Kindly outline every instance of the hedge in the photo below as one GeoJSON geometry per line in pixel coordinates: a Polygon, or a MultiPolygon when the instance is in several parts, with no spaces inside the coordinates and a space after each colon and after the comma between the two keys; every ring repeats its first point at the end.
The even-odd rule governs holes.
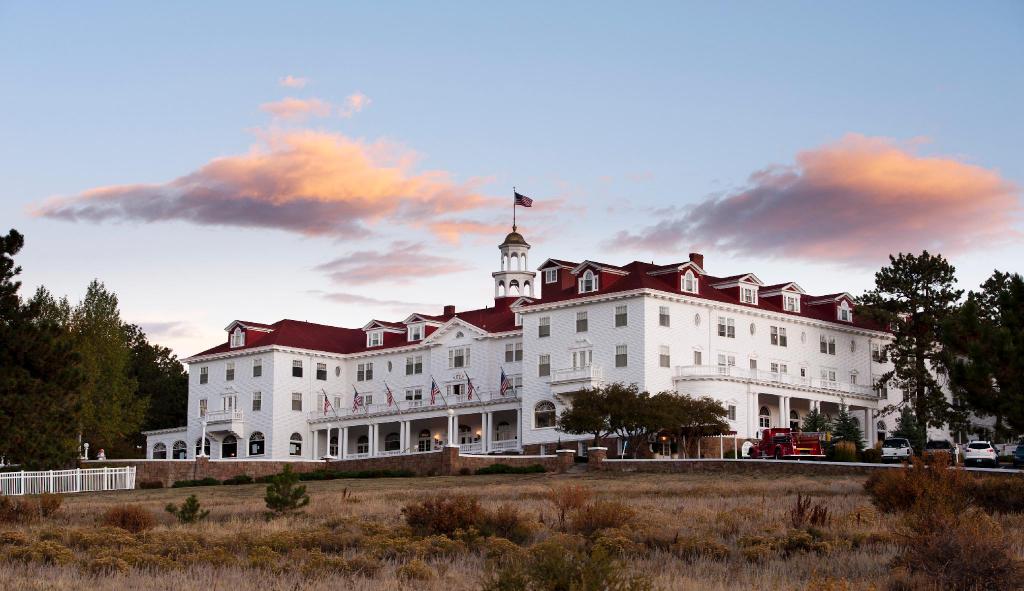
{"type": "Polygon", "coordinates": [[[477,475],[500,474],[519,474],[542,473],[546,472],[545,466],[538,464],[534,464],[526,466],[512,466],[501,463],[498,463],[475,470],[477,475]]]}

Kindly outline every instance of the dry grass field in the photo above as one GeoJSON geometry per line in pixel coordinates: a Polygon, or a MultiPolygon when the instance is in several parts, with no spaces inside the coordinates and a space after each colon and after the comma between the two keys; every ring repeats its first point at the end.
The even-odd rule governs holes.
{"type": "MultiPolygon", "coordinates": [[[[556,579],[570,563],[583,570],[583,588],[715,590],[736,589],[890,589],[890,564],[896,554],[897,516],[876,512],[863,489],[864,477],[739,477],[726,475],[590,474],[557,475],[537,474],[305,482],[312,504],[293,515],[267,519],[263,497],[265,484],[150,490],[68,496],[55,514],[27,523],[0,523],[0,585],[6,590],[238,590],[417,589],[421,590],[514,589],[528,585],[514,566],[531,556],[533,568],[548,571],[550,589],[570,588],[556,579]],[[461,494],[476,498],[490,525],[440,535],[413,529],[401,512],[404,506],[437,495],[450,499],[461,494]],[[153,515],[157,524],[136,534],[102,524],[110,507],[135,504],[153,515]],[[163,508],[170,502],[179,503],[193,493],[211,514],[202,522],[182,526],[163,508]],[[567,502],[586,500],[587,494],[567,487],[585,486],[591,494],[585,509],[567,511],[564,523],[549,495],[556,489],[567,502]],[[812,500],[806,512],[796,511],[799,494],[812,500]],[[614,568],[611,584],[600,571],[614,568]],[[814,515],[815,504],[828,510],[814,515]]],[[[1024,549],[1024,519],[1019,515],[995,516],[1018,556],[1024,549]]],[[[458,511],[441,506],[442,518],[457,518],[458,511]]]]}

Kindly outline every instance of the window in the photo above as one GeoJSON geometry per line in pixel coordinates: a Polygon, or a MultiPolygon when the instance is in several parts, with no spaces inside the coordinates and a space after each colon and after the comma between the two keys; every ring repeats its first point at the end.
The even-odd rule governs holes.
{"type": "Polygon", "coordinates": [[[204,398],[199,400],[199,416],[204,418],[207,414],[208,407],[207,404],[207,399],[204,398]]]}
{"type": "Polygon", "coordinates": [[[292,377],[303,377],[303,364],[301,360],[293,360],[292,369],[292,377]]]}
{"type": "Polygon", "coordinates": [[[800,377],[802,378],[806,378],[807,376],[807,368],[805,367],[801,367],[800,370],[800,377]]]}
{"type": "Polygon", "coordinates": [[[200,366],[199,381],[200,384],[204,384],[208,383],[208,367],[205,366],[201,367],[200,366]]]}
{"type": "Polygon", "coordinates": [[[682,280],[682,286],[681,291],[689,293],[697,293],[697,281],[693,272],[688,270],[685,274],[682,280]]]}
{"type": "Polygon", "coordinates": [[[588,332],[588,313],[585,311],[580,311],[576,313],[576,332],[588,332]]]}
{"type": "Polygon", "coordinates": [[[659,326],[668,327],[671,325],[670,310],[668,306],[659,306],[659,326]]]}
{"type": "Polygon", "coordinates": [[[872,343],[871,348],[871,352],[872,360],[876,362],[883,363],[887,362],[887,357],[885,347],[882,343],[872,343]]]}
{"type": "Polygon", "coordinates": [[[399,433],[395,432],[387,434],[384,438],[384,451],[401,451],[400,437],[399,433]]]}
{"type": "Polygon", "coordinates": [[[541,401],[535,406],[534,421],[534,428],[550,428],[555,426],[556,420],[556,414],[555,405],[549,401],[541,401]]]}
{"type": "Polygon", "coordinates": [[[357,381],[373,381],[373,362],[367,362],[365,363],[361,363],[357,365],[357,381]]]}
{"type": "MultiPolygon", "coordinates": [[[[172,459],[186,459],[187,455],[187,446],[185,441],[178,440],[172,445],[172,459]]],[[[205,451],[206,455],[209,455],[209,448],[210,446],[209,439],[205,439],[205,451]]],[[[199,442],[197,439],[197,450],[196,454],[199,455],[199,442]]]]}
{"type": "Polygon", "coordinates": [[[741,286],[740,288],[741,302],[748,304],[757,304],[757,292],[756,288],[750,287],[745,287],[741,286]]]}
{"type": "MultiPolygon", "coordinates": [[[[195,443],[195,453],[198,457],[200,455],[209,456],[211,449],[211,444],[209,438],[204,438],[201,440],[197,439],[195,443]]],[[[180,456],[184,460],[184,455],[180,456]]],[[[183,454],[184,454],[184,450],[182,450],[183,454]]]]}
{"type": "Polygon", "coordinates": [[[367,347],[375,347],[383,345],[383,330],[374,330],[367,333],[367,347]]]}
{"type": "Polygon", "coordinates": [[[615,367],[626,367],[628,363],[627,346],[628,345],[622,344],[616,346],[615,353],[615,367]]]}
{"type": "Polygon", "coordinates": [[[596,291],[598,288],[598,278],[591,270],[587,270],[579,280],[578,289],[579,293],[587,293],[596,291]]]}
{"type": "MultiPolygon", "coordinates": [[[[158,443],[153,446],[152,459],[166,459],[167,455],[167,449],[166,444],[162,443],[158,443]]],[[[183,445],[184,447],[184,442],[181,442],[183,445]]]]}
{"type": "Polygon", "coordinates": [[[664,345],[660,346],[659,355],[659,361],[660,367],[666,368],[670,367],[670,347],[664,345]]]}
{"type": "MultiPolygon", "coordinates": [[[[518,327],[522,325],[523,321],[523,317],[522,313],[518,312],[514,312],[514,325],[518,327]]],[[[529,285],[528,282],[527,285],[529,285]]]]}
{"type": "Polygon", "coordinates": [[[797,295],[788,295],[784,294],[783,296],[784,310],[790,312],[800,312],[800,297],[797,295]]]}
{"type": "Polygon", "coordinates": [[[617,305],[615,309],[615,320],[614,327],[624,327],[628,325],[628,307],[625,305],[617,305]]]}
{"type": "Polygon", "coordinates": [[[550,317],[539,317],[538,332],[538,337],[546,337],[550,336],[550,317]]]}
{"type": "Polygon", "coordinates": [[[516,343],[507,343],[505,346],[505,362],[509,362],[522,361],[523,357],[523,350],[521,341],[516,343]]]}
{"type": "Polygon", "coordinates": [[[230,435],[225,436],[221,443],[222,448],[221,455],[222,458],[232,458],[237,457],[237,439],[234,435],[230,435]]]}
{"type": "Polygon", "coordinates": [[[838,310],[838,316],[839,320],[847,322],[852,322],[852,311],[848,303],[844,299],[841,303],[838,310]]]}
{"type": "Polygon", "coordinates": [[[259,358],[253,360],[252,377],[262,377],[262,360],[259,358]]]}
{"type": "Polygon", "coordinates": [[[422,388],[409,388],[405,390],[405,401],[421,401],[423,397],[422,392],[422,388]]]}
{"type": "Polygon", "coordinates": [[[233,348],[237,347],[244,346],[244,333],[241,328],[237,327],[231,334],[230,341],[230,347],[233,348]]]}
{"type": "Polygon", "coordinates": [[[512,387],[513,395],[521,391],[523,383],[523,379],[521,374],[511,376],[512,387]]]}
{"type": "Polygon", "coordinates": [[[258,412],[262,410],[262,393],[259,391],[255,391],[252,396],[252,411],[258,412]]]}
{"type": "Polygon", "coordinates": [[[415,375],[422,374],[423,368],[423,363],[421,354],[416,356],[410,356],[406,358],[406,375],[415,375]]]}
{"type": "Polygon", "coordinates": [[[782,374],[788,373],[788,368],[787,364],[779,362],[771,362],[770,367],[771,373],[782,374]]]}
{"type": "Polygon", "coordinates": [[[834,355],[836,354],[835,337],[827,337],[824,335],[820,335],[820,352],[825,354],[834,355]]]}
{"type": "Polygon", "coordinates": [[[558,278],[558,268],[549,268],[544,270],[544,283],[548,284],[557,282],[558,278]]]}
{"type": "Polygon", "coordinates": [[[461,347],[457,348],[449,349],[449,368],[451,369],[469,367],[470,363],[470,351],[469,347],[461,347]]]}
{"type": "Polygon", "coordinates": [[[227,362],[225,368],[225,381],[233,381],[235,374],[235,366],[234,362],[227,362]]]}
{"type": "Polygon", "coordinates": [[[767,406],[762,406],[759,410],[759,421],[758,423],[760,428],[770,428],[771,424],[771,415],[770,411],[767,406]]]}
{"type": "Polygon", "coordinates": [[[721,368],[731,367],[736,365],[736,359],[734,355],[723,353],[719,353],[717,357],[717,365],[721,368]]]}
{"type": "Polygon", "coordinates": [[[425,429],[420,431],[417,440],[417,451],[423,452],[430,451],[432,443],[431,432],[425,429]]]}
{"type": "Polygon", "coordinates": [[[538,355],[538,376],[543,377],[550,376],[550,354],[538,355]]]}
{"type": "Polygon", "coordinates": [[[316,380],[327,381],[327,363],[317,363],[316,376],[316,380]]]}
{"type": "Polygon", "coordinates": [[[833,368],[826,368],[824,367],[820,369],[820,376],[823,381],[832,382],[836,382],[836,370],[833,368]]]}
{"type": "Polygon", "coordinates": [[[466,384],[463,383],[447,384],[446,387],[446,392],[449,397],[460,397],[466,394],[466,384]]]}
{"type": "Polygon", "coordinates": [[[413,324],[408,327],[408,341],[415,341],[422,340],[424,336],[424,324],[413,324]]]}
{"type": "Polygon", "coordinates": [[[874,389],[875,394],[880,398],[887,398],[888,394],[887,387],[887,383],[879,381],[875,386],[874,389]]]}
{"type": "Polygon", "coordinates": [[[237,406],[237,395],[227,395],[222,397],[222,410],[227,411],[233,411],[237,406]]]}
{"type": "Polygon", "coordinates": [[[702,365],[702,352],[700,351],[694,351],[693,354],[693,364],[696,366],[702,365]]]}
{"type": "Polygon", "coordinates": [[[718,317],[718,337],[735,338],[735,323],[734,319],[730,318],[718,317]]]}
{"type": "Polygon", "coordinates": [[[789,426],[792,431],[797,431],[800,427],[800,418],[798,412],[794,410],[790,410],[789,426]]]}
{"type": "Polygon", "coordinates": [[[757,370],[757,359],[753,358],[749,359],[749,368],[752,370],[757,370]]]}
{"type": "Polygon", "coordinates": [[[782,327],[770,326],[770,336],[771,344],[776,346],[787,347],[787,342],[786,328],[782,327]]]}
{"type": "Polygon", "coordinates": [[[856,371],[852,371],[849,375],[850,378],[849,383],[853,385],[857,385],[857,378],[858,374],[856,371]]]}
{"type": "Polygon", "coordinates": [[[361,454],[369,454],[369,441],[368,436],[364,435],[358,437],[357,442],[356,449],[356,453],[361,454]]]}
{"type": "Polygon", "coordinates": [[[298,433],[293,433],[290,438],[289,443],[289,455],[294,456],[302,456],[302,436],[298,433]]]}
{"type": "Polygon", "coordinates": [[[728,420],[732,421],[736,421],[737,411],[737,407],[734,405],[728,405],[727,410],[727,414],[728,420]]]}
{"type": "Polygon", "coordinates": [[[262,432],[257,431],[251,434],[249,438],[249,455],[252,456],[263,455],[265,452],[265,439],[262,432]]]}
{"type": "Polygon", "coordinates": [[[592,349],[580,349],[572,352],[572,367],[575,369],[579,369],[591,366],[592,362],[593,353],[592,349]]]}
{"type": "Polygon", "coordinates": [[[294,411],[302,411],[302,393],[292,393],[291,409],[294,411]]]}

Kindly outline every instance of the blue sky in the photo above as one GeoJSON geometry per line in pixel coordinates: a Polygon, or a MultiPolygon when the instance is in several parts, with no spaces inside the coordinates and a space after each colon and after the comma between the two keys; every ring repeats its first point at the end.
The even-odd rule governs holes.
{"type": "MultiPolygon", "coordinates": [[[[222,339],[221,329],[236,317],[271,322],[284,317],[351,326],[373,317],[400,318],[420,305],[474,307],[489,303],[506,205],[513,184],[545,206],[521,212],[521,228],[533,244],[533,264],[545,258],[676,261],[700,247],[713,274],[753,271],[768,283],[794,279],[810,292],[863,291],[889,250],[930,248],[945,253],[957,265],[964,286],[973,287],[995,268],[1020,271],[1020,188],[1024,183],[1024,5],[1018,2],[865,4],[809,3],[522,3],[504,6],[460,3],[151,4],[125,3],[0,3],[0,108],[5,115],[0,126],[0,220],[26,234],[28,244],[19,258],[27,291],[40,284],[77,299],[94,276],[119,293],[125,318],[149,326],[154,338],[187,355],[222,339]],[[142,197],[163,205],[178,197],[164,184],[197,172],[216,158],[242,158],[253,149],[278,154],[266,136],[293,138],[308,132],[319,140],[405,163],[402,180],[422,180],[425,171],[441,171],[440,189],[418,193],[414,205],[429,201],[431,210],[405,217],[367,204],[350,220],[346,201],[333,230],[319,234],[278,224],[277,209],[250,223],[198,224],[182,204],[175,215],[126,213],[142,197]],[[405,252],[414,271],[396,267],[376,280],[338,281],[321,265],[363,251],[392,261],[405,252]],[[335,105],[329,116],[277,119],[264,106],[287,97],[335,105]],[[117,210],[92,219],[82,214],[96,187],[116,187],[117,210]],[[478,230],[441,236],[428,221],[480,223],[478,230]],[[358,111],[340,115],[346,99],[357,94],[369,100],[358,111]],[[760,204],[746,219],[736,209],[752,198],[760,204]],[[307,80],[303,88],[281,86],[285,75],[307,80]],[[127,186],[141,183],[157,187],[144,195],[127,186]],[[58,196],[69,205],[40,210],[58,196]],[[793,217],[812,208],[822,217],[793,217]]],[[[331,201],[330,190],[360,191],[359,181],[332,176],[316,199],[331,201]]],[[[393,184],[381,199],[406,208],[409,197],[393,184]]],[[[316,150],[308,158],[346,170],[344,150],[324,160],[316,150]]],[[[284,197],[269,189],[259,198],[276,203],[284,197]]],[[[200,174],[200,189],[214,182],[200,174]]],[[[374,161],[371,172],[391,167],[374,161]]]]}

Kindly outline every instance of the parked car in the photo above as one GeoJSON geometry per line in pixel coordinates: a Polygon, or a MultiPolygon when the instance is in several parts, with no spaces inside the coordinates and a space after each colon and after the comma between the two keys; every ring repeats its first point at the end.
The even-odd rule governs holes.
{"type": "Polygon", "coordinates": [[[957,463],[959,456],[959,448],[947,440],[931,440],[926,443],[924,454],[925,457],[941,454],[948,455],[950,464],[957,463]]]}
{"type": "Polygon", "coordinates": [[[894,437],[885,439],[882,444],[881,451],[882,462],[887,462],[908,461],[913,454],[913,450],[909,440],[905,438],[894,437]]]}
{"type": "Polygon", "coordinates": [[[1017,445],[1013,454],[1013,467],[1017,468],[1024,465],[1024,440],[1021,440],[1017,445]]]}
{"type": "Polygon", "coordinates": [[[996,450],[989,441],[974,441],[967,444],[964,450],[964,465],[976,465],[983,466],[998,467],[998,459],[996,450]]]}

